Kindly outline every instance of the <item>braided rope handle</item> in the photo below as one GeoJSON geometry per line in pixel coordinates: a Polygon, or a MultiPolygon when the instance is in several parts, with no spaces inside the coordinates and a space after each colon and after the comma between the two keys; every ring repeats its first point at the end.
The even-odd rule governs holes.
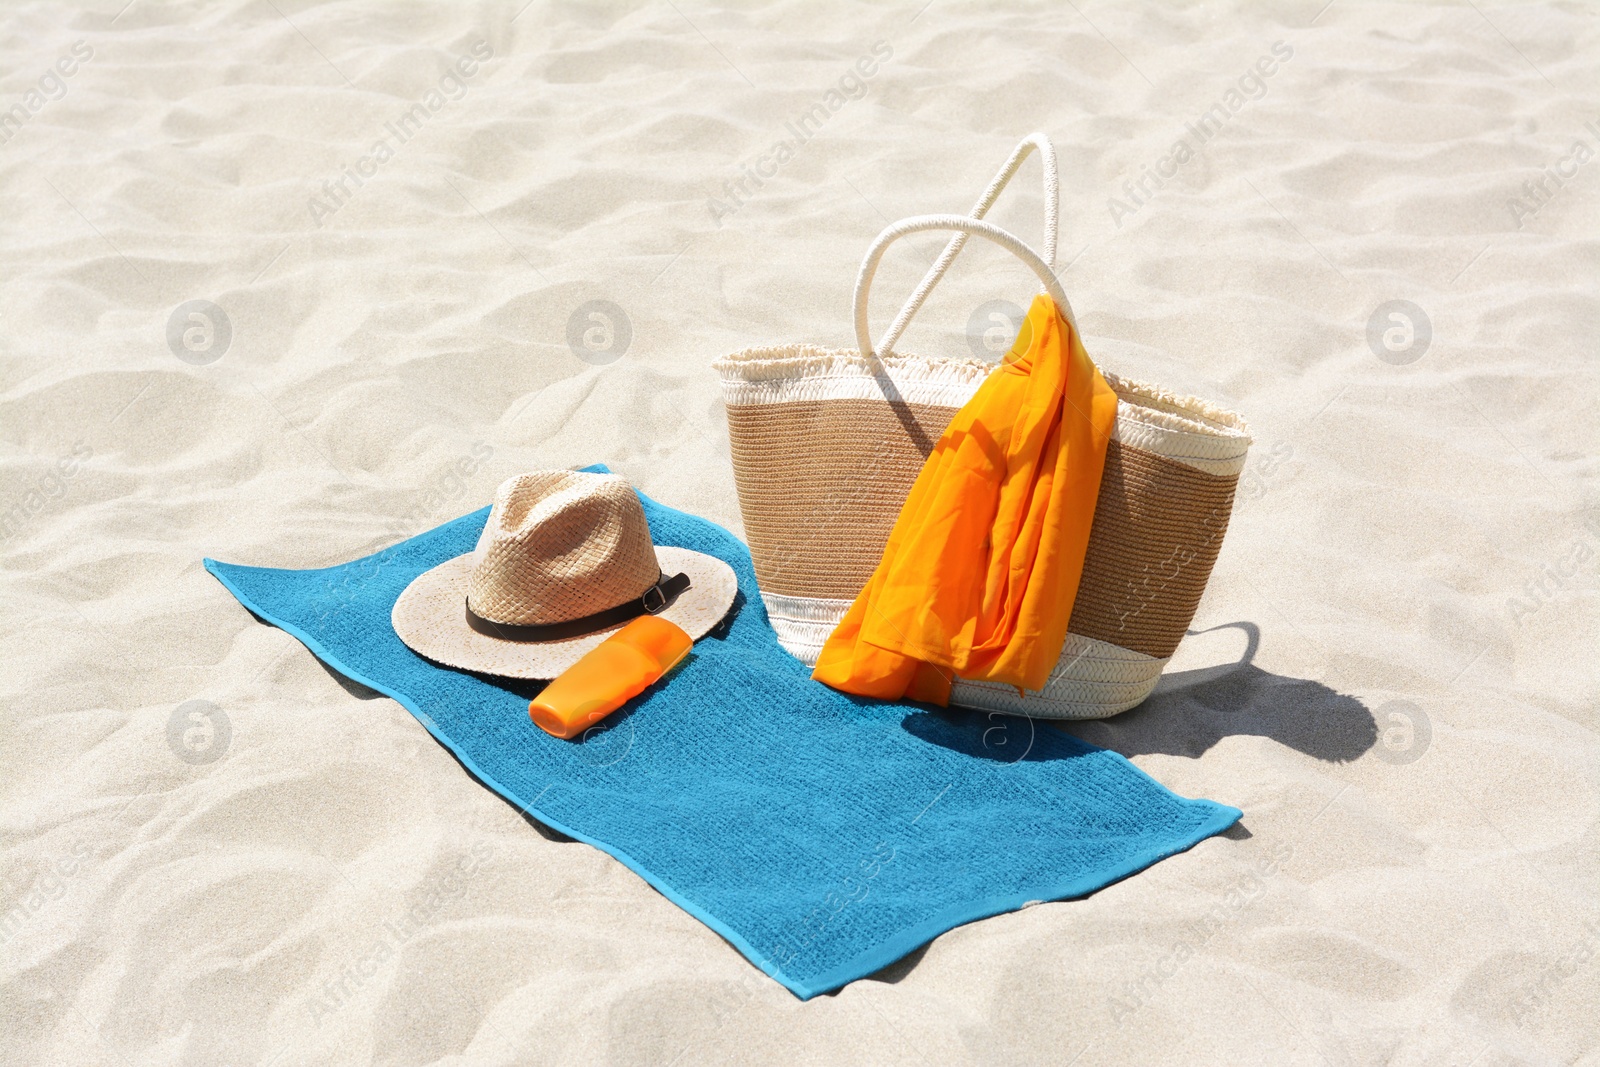
{"type": "MultiPolygon", "coordinates": [[[[1052,144],[1044,133],[1033,133],[1020,142],[969,213],[969,217],[981,220],[1030,154],[1038,150],[1043,170],[1044,208],[1044,228],[1043,259],[1051,267],[1055,265],[1059,209],[1059,189],[1057,163],[1052,144]]],[[[889,354],[932,290],[942,278],[968,238],[967,232],[960,232],[953,237],[893,321],[878,345],[879,352],[889,354]]]]}
{"type": "Polygon", "coordinates": [[[862,356],[874,356],[868,319],[868,297],[871,281],[888,246],[907,234],[936,230],[984,237],[1017,256],[1035,272],[1047,293],[1053,298],[1075,330],[1077,325],[1068,300],[1050,265],[1032,248],[1015,235],[999,227],[975,218],[957,215],[928,215],[906,218],[884,229],[870,247],[861,265],[855,285],[854,314],[857,342],[862,356]]]}

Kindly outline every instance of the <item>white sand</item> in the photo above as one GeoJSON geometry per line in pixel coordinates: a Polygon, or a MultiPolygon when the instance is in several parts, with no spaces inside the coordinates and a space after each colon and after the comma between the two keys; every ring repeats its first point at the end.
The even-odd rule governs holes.
{"type": "MultiPolygon", "coordinates": [[[[183,10],[106,0],[98,12],[13,8],[0,29],[0,106],[25,109],[0,135],[0,506],[4,513],[0,1059],[9,1064],[636,1063],[1600,1064],[1600,749],[1596,731],[1600,471],[1596,331],[1600,324],[1600,28],[1581,5],[1410,7],[1304,2],[1236,11],[1100,3],[990,13],[988,4],[837,8],[798,0],[740,13],[677,5],[404,9],[364,0],[307,9],[268,2],[183,10]],[[479,785],[398,705],[336,679],[288,635],[252,620],[198,564],[203,555],[263,565],[327,566],[482,505],[503,476],[531,467],[606,461],[656,498],[739,529],[713,357],[754,342],[849,343],[849,295],[859,257],[882,225],[904,214],[965,209],[1019,136],[1049,132],[1062,154],[1064,284],[1104,365],[1221,401],[1248,416],[1260,443],[1197,629],[1247,620],[1261,633],[1252,668],[1169,679],[1163,697],[1080,736],[1118,748],[1175,791],[1240,805],[1245,827],[1080,902],[1050,904],[957,929],[887,972],[803,1005],[609,856],[540,833],[479,785]],[[1293,52],[1155,195],[1114,221],[1109,203],[1280,40],[1293,52]],[[882,41],[893,54],[747,202],[715,222],[707,204],[882,41]],[[489,57],[342,205],[322,192],[480,40],[489,57]],[[568,316],[597,298],[625,308],[633,338],[619,362],[593,368],[567,348],[568,316]],[[168,350],[168,317],[191,299],[220,304],[233,334],[219,360],[191,366],[168,350]],[[1419,360],[1390,365],[1368,348],[1368,317],[1393,298],[1425,308],[1433,339],[1419,360]],[[221,708],[209,764],[177,757],[207,737],[189,700],[221,708]],[[1562,169],[1539,206],[1521,186],[1562,169]]],[[[1026,271],[975,245],[902,347],[962,353],[968,316],[986,299],[1028,300],[1026,271]]],[[[880,329],[940,243],[927,235],[890,253],[873,307],[880,329]]],[[[1033,164],[993,218],[1036,242],[1041,203],[1033,164]]],[[[1236,628],[1190,639],[1175,667],[1199,670],[1236,660],[1246,640],[1236,628]]]]}

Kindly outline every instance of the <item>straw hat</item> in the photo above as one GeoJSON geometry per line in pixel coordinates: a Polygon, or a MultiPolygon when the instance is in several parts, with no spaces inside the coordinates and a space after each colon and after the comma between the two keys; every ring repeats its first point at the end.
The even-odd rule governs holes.
{"type": "Polygon", "coordinates": [[[715,557],[686,549],[653,545],[642,506],[628,482],[614,475],[559,470],[531,472],[509,479],[498,488],[490,515],[474,552],[450,560],[418,576],[399,597],[390,614],[395,631],[414,652],[447,666],[504,677],[546,679],[556,677],[626,622],[643,614],[659,614],[698,640],[722,619],[734,600],[738,582],[731,567],[715,557]]]}

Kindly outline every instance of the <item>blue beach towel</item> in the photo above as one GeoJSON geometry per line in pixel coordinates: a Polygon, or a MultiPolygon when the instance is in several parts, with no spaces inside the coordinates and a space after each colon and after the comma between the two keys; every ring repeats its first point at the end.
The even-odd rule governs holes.
{"type": "Polygon", "coordinates": [[[558,741],[530,723],[528,683],[504,683],[436,666],[407,649],[389,625],[392,603],[417,574],[473,548],[490,511],[486,507],[362,560],[316,571],[268,569],[205,561],[206,566],[251,612],[291,633],[333,669],[400,702],[481,781],[542,823],[610,853],[804,1000],[876,971],[955,926],[1041,901],[1081,897],[1226,829],[1242,815],[1233,807],[1175,796],[1122,757],[1030,720],[849,698],[811,680],[807,669],[779,647],[763,608],[747,548],[721,527],[640,496],[655,541],[714,554],[735,568],[741,589],[729,618],[699,643],[677,672],[581,741],[558,741]]]}

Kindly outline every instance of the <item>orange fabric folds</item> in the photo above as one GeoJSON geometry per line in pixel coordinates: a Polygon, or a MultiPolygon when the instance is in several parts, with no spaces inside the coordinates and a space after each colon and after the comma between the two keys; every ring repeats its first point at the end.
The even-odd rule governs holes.
{"type": "Polygon", "coordinates": [[[946,705],[954,676],[1040,690],[1060,656],[1082,570],[1117,400],[1052,298],[1037,296],[1005,365],[990,374],[973,398],[956,414],[915,481],[872,577],[822,649],[813,677],[841,691],[885,699],[911,698],[946,705]]]}

